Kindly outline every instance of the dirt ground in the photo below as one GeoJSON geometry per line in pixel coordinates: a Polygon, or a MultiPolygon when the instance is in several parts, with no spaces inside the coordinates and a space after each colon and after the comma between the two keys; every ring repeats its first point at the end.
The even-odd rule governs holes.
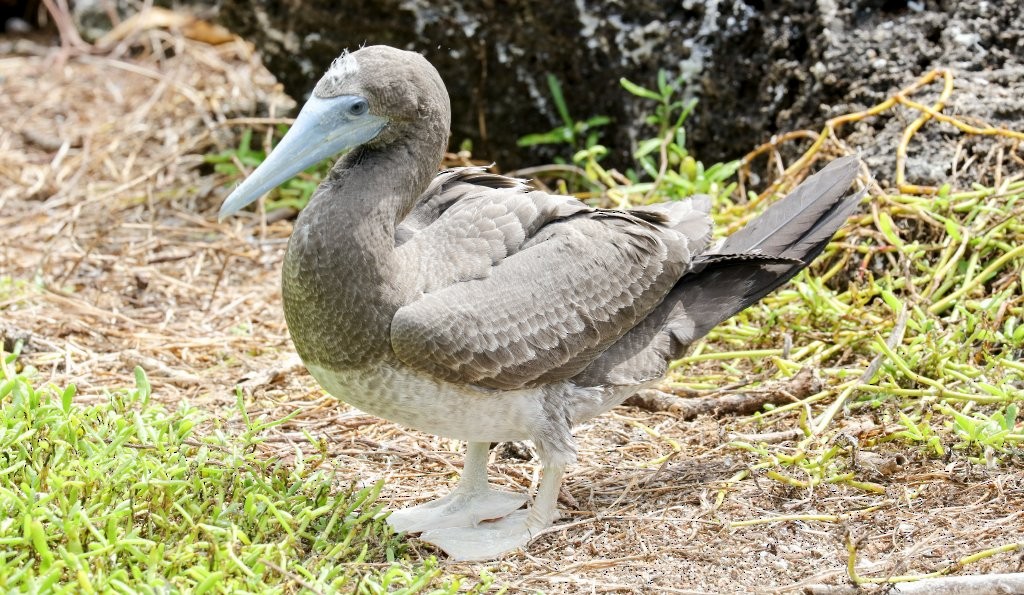
{"type": "MultiPolygon", "coordinates": [[[[216,210],[225,194],[224,179],[203,164],[203,155],[235,146],[243,127],[266,124],[251,113],[278,113],[291,104],[241,40],[211,46],[151,28],[101,54],[61,53],[59,48],[25,45],[0,60],[0,228],[0,326],[6,339],[27,338],[24,358],[58,386],[76,382],[82,402],[102,398],[104,388],[131,385],[134,365],[147,369],[157,398],[171,404],[184,400],[238,424],[233,387],[240,382],[250,396],[250,415],[280,416],[301,409],[296,419],[276,429],[264,448],[283,458],[308,445],[302,431],[327,440],[339,487],[386,479],[385,498],[395,507],[441,495],[453,485],[463,457],[459,443],[413,432],[355,411],[324,394],[296,360],[282,315],[279,270],[291,222],[266,220],[260,213],[217,223],[216,210]]],[[[879,460],[899,462],[876,473],[884,494],[828,485],[809,490],[766,479],[758,470],[742,481],[728,481],[756,461],[754,456],[727,445],[729,432],[755,432],[746,416],[702,417],[687,422],[667,414],[622,407],[578,429],[580,462],[568,473],[561,503],[566,518],[522,552],[488,565],[448,563],[438,552],[413,540],[414,556],[440,555],[445,571],[474,577],[485,567],[512,592],[585,593],[793,593],[817,584],[847,585],[847,534],[857,541],[859,574],[874,577],[933,572],[976,552],[1020,539],[1024,518],[1024,478],[1019,467],[987,469],[961,459],[937,460],[894,442],[874,450],[879,460]],[[802,515],[801,519],[735,527],[730,522],[802,515]]],[[[536,486],[538,468],[514,449],[498,448],[491,481],[519,492],[536,486]]],[[[1021,550],[973,562],[963,573],[1024,572],[1021,550]]],[[[883,430],[868,417],[850,415],[837,428],[861,440],[883,430]]]]}

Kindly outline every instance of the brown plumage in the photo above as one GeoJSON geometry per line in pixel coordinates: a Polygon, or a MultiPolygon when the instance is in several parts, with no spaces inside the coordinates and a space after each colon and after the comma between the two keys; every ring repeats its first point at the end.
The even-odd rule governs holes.
{"type": "Polygon", "coordinates": [[[715,325],[752,304],[797,273],[819,254],[862,196],[846,194],[858,171],[855,158],[838,159],[737,233],[712,247],[709,198],[701,197],[629,210],[593,209],[572,198],[531,190],[525,183],[468,167],[436,174],[447,140],[450,117],[447,94],[437,72],[420,55],[377,45],[341,57],[319,83],[291,132],[262,166],[224,204],[222,215],[235,211],[317,159],[350,146],[297,220],[282,269],[285,313],[295,347],[312,374],[332,394],[367,411],[415,428],[471,442],[461,485],[448,497],[391,515],[395,528],[417,532],[458,558],[486,559],[527,543],[531,535],[557,519],[555,501],[564,468],[576,458],[571,426],[601,413],[664,376],[668,365],[715,325]],[[545,469],[536,504],[528,513],[515,512],[525,498],[488,489],[486,482],[487,442],[533,439],[545,469]]]}

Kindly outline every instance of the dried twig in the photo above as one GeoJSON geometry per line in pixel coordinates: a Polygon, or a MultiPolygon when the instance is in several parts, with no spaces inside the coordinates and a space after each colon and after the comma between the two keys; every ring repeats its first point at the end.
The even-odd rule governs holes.
{"type": "Polygon", "coordinates": [[[724,415],[733,414],[749,414],[761,410],[765,405],[793,402],[817,393],[821,388],[820,382],[813,374],[809,368],[804,368],[791,378],[785,381],[767,384],[756,391],[718,396],[711,396],[688,399],[682,399],[655,389],[642,390],[626,400],[624,404],[655,412],[668,412],[682,419],[692,419],[702,414],[724,415]]]}

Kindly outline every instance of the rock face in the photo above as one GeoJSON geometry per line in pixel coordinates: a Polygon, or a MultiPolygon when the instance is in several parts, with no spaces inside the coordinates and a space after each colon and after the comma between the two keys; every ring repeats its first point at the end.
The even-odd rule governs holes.
{"type": "MultiPolygon", "coordinates": [[[[305,0],[300,3],[225,0],[221,10],[221,22],[251,41],[263,52],[266,65],[295,97],[307,94],[328,63],[344,48],[381,43],[422,52],[441,72],[453,101],[453,146],[471,138],[476,156],[498,161],[505,169],[523,164],[522,152],[515,147],[515,140],[524,134],[549,130],[559,122],[545,79],[549,72],[560,80],[574,117],[579,119],[607,114],[619,124],[608,131],[603,141],[629,155],[628,131],[640,112],[617,82],[620,75],[650,82],[660,67],[678,71],[683,64],[699,73],[703,54],[694,50],[691,43],[705,19],[712,19],[699,2],[687,8],[678,2],[648,0],[626,9],[619,5],[585,1],[513,0],[504,3],[424,0],[356,0],[345,3],[342,11],[331,0],[305,0]]],[[[526,155],[526,162],[535,162],[550,155],[526,155]]]]}
{"type": "MultiPolygon", "coordinates": [[[[333,1],[222,0],[219,20],[256,44],[269,67],[294,97],[302,99],[340,49],[379,43],[420,51],[437,66],[448,85],[454,108],[453,147],[470,138],[475,156],[495,160],[506,169],[551,159],[551,148],[527,152],[514,146],[518,136],[550,129],[560,122],[545,81],[549,72],[560,80],[575,119],[605,114],[614,120],[601,137],[615,164],[627,164],[633,141],[643,136],[643,116],[653,108],[651,102],[631,96],[617,84],[620,76],[651,86],[659,69],[688,75],[687,92],[701,100],[689,125],[690,143],[705,162],[738,157],[776,132],[818,127],[829,117],[875,104],[935,66],[953,67],[963,87],[951,107],[1018,130],[1024,123],[1024,11],[1020,2],[917,2],[894,0],[784,0],[768,3],[758,0],[643,0],[636,2],[513,0],[504,3],[426,0],[351,0],[340,7],[333,1]]],[[[885,135],[886,122],[869,122],[852,131],[870,141],[870,133],[885,135]]]]}
{"type": "MultiPolygon", "coordinates": [[[[864,109],[879,103],[934,68],[951,68],[955,77],[955,90],[945,112],[979,118],[993,125],[1024,130],[1024,3],[1006,0],[983,2],[873,0],[783,0],[746,21],[742,32],[720,20],[709,68],[702,74],[702,99],[693,136],[702,159],[735,157],[775,133],[801,128],[819,129],[828,118],[864,109]]],[[[965,141],[966,156],[986,154],[999,141],[959,135],[951,126],[929,123],[911,143],[907,165],[908,177],[924,185],[944,182],[960,141],[965,141]]],[[[844,129],[850,145],[862,151],[871,170],[882,181],[892,182],[893,154],[905,126],[920,113],[900,108],[898,117],[873,118],[844,129]]],[[[929,105],[937,98],[942,85],[934,83],[912,98],[929,105]]],[[[978,181],[986,168],[978,168],[978,181]]]]}

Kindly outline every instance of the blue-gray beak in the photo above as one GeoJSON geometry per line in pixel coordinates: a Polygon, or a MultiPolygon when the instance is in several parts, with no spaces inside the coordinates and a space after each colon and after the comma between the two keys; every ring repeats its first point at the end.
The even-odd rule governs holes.
{"type": "Polygon", "coordinates": [[[369,141],[378,135],[387,123],[387,119],[369,113],[367,101],[359,96],[346,95],[325,99],[312,96],[303,107],[291,128],[261,165],[256,168],[226,199],[219,212],[220,221],[255,201],[264,194],[306,169],[327,158],[369,141]]]}

